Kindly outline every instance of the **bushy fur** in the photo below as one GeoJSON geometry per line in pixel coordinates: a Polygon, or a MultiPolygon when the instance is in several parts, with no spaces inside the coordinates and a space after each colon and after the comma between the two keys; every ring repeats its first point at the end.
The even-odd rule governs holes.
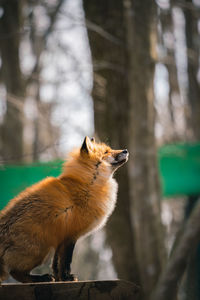
{"type": "MultiPolygon", "coordinates": [[[[127,160],[127,156],[124,161],[120,156],[123,150],[113,150],[105,144],[98,144],[86,137],[81,149],[77,149],[70,154],[68,160],[64,165],[63,172],[58,178],[49,177],[34,185],[28,188],[11,201],[0,214],[0,281],[5,280],[10,273],[18,280],[23,282],[34,281],[33,277],[27,275],[33,268],[41,264],[52,248],[57,249],[63,244],[72,241],[76,242],[78,238],[91,232],[103,226],[114,208],[116,200],[117,190],[117,182],[111,177],[114,171],[127,160]]],[[[63,280],[62,276],[57,276],[56,280],[63,280]]],[[[58,251],[57,256],[65,255],[58,251]]],[[[56,262],[54,268],[60,268],[56,262]]]]}

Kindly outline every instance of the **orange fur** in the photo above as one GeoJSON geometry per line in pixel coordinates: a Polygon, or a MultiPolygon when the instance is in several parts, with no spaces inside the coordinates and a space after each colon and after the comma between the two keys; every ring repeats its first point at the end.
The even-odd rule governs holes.
{"type": "Polygon", "coordinates": [[[28,273],[36,266],[42,263],[51,248],[57,249],[63,243],[67,241],[75,241],[80,237],[89,233],[103,226],[114,208],[116,199],[117,189],[117,183],[112,177],[114,171],[127,160],[128,155],[122,154],[122,150],[113,150],[105,144],[99,144],[91,141],[86,136],[85,143],[81,149],[74,150],[69,156],[68,161],[64,164],[63,173],[57,178],[49,177],[34,185],[28,188],[11,201],[0,214],[0,281],[6,279],[10,271],[18,271],[28,273]],[[119,161],[113,165],[117,156],[119,161]]]}

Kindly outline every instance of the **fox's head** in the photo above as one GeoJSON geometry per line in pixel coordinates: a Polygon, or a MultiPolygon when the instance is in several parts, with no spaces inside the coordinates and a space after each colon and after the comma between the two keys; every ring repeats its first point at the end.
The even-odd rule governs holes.
{"type": "Polygon", "coordinates": [[[96,143],[94,138],[90,138],[86,136],[80,149],[80,159],[84,161],[92,162],[93,164],[95,163],[96,165],[101,164],[105,167],[109,169],[111,173],[112,173],[125,163],[127,162],[129,154],[127,149],[121,150],[114,150],[112,149],[107,145],[103,143],[96,143]]]}
{"type": "Polygon", "coordinates": [[[66,176],[83,181],[91,180],[92,175],[92,181],[96,180],[97,176],[100,179],[107,179],[122,165],[127,162],[129,154],[127,149],[121,150],[113,150],[107,145],[103,143],[99,143],[95,142],[94,138],[85,137],[81,147],[78,149],[76,149],[70,153],[66,162],[64,165],[62,177],[66,176]]]}

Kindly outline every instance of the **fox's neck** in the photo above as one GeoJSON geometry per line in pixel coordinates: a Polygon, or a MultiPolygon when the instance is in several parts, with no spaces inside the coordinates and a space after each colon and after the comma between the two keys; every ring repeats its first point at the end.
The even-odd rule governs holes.
{"type": "Polygon", "coordinates": [[[99,168],[101,164],[101,162],[97,162],[95,166],[94,172],[92,173],[92,177],[89,183],[91,185],[93,185],[97,180],[99,176],[100,178],[100,172],[99,168]]]}
{"type": "MultiPolygon", "coordinates": [[[[101,162],[97,162],[94,166],[70,166],[66,167],[66,171],[60,176],[60,180],[61,180],[63,184],[67,186],[69,191],[74,194],[72,198],[78,201],[77,196],[82,198],[82,200],[88,201],[94,193],[98,198],[98,194],[102,194],[103,189],[107,192],[108,188],[102,188],[107,187],[109,180],[112,176],[105,166],[101,162]],[[77,187],[77,190],[73,188],[70,187],[77,187]]],[[[105,196],[107,195],[102,195],[105,196]]]]}
{"type": "Polygon", "coordinates": [[[70,198],[72,202],[72,206],[76,205],[75,206],[79,208],[79,212],[86,212],[91,211],[92,219],[95,223],[99,217],[102,221],[101,224],[103,225],[106,221],[106,219],[112,212],[114,208],[116,200],[117,194],[117,183],[112,177],[111,173],[106,166],[102,163],[96,163],[93,167],[87,168],[86,166],[81,169],[80,166],[76,168],[72,168],[70,173],[70,168],[66,168],[66,172],[60,176],[60,180],[66,187],[67,193],[70,198]]]}
{"type": "Polygon", "coordinates": [[[101,161],[97,162],[93,165],[83,165],[71,163],[66,164],[64,172],[61,174],[60,179],[64,181],[68,180],[72,180],[77,182],[79,184],[81,183],[86,185],[95,183],[96,182],[100,179],[102,183],[107,181],[112,176],[107,168],[101,161]]]}

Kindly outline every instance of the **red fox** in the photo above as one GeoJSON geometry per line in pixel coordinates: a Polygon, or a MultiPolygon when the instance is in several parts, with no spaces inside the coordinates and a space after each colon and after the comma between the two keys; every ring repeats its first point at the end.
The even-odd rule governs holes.
{"type": "Polygon", "coordinates": [[[69,156],[68,160],[64,165],[62,174],[57,178],[49,177],[28,188],[10,201],[0,214],[0,283],[10,275],[18,281],[23,282],[64,281],[73,281],[74,277],[70,268],[74,248],[76,242],[80,237],[88,234],[102,227],[114,209],[117,195],[117,182],[112,177],[114,172],[128,160],[128,150],[113,150],[104,143],[96,143],[94,139],[86,137],[80,149],[74,150],[69,156]],[[42,263],[52,248],[55,250],[52,267],[53,271],[53,275],[46,274],[42,275],[36,275],[30,274],[31,270],[42,263]]]}

